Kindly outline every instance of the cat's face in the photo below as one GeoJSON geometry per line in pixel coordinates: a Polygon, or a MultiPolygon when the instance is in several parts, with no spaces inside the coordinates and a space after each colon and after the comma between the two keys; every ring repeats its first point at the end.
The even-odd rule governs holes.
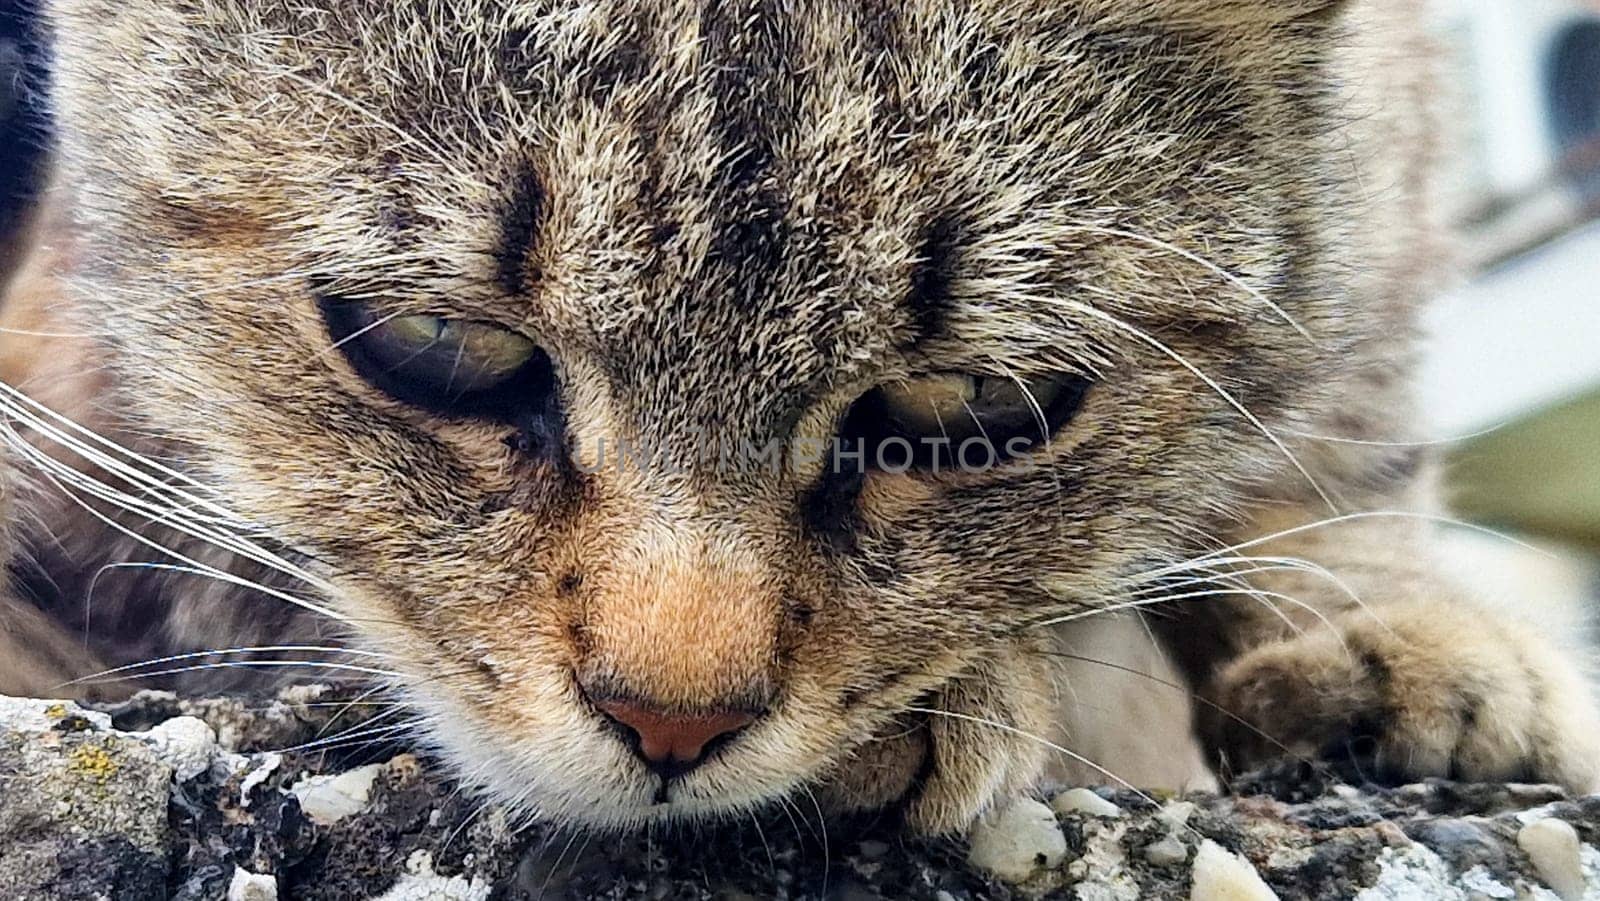
{"type": "MultiPolygon", "coordinates": [[[[1244,485],[1289,468],[1261,428],[1290,424],[1318,392],[1317,368],[1350,340],[1327,290],[1311,291],[1327,207],[1308,160],[1321,132],[1313,53],[1322,27],[1254,3],[1188,2],[1134,15],[1120,2],[331,2],[69,2],[57,6],[67,169],[81,194],[84,298],[125,348],[130,389],[151,423],[192,447],[194,465],[241,514],[312,557],[340,591],[331,602],[432,719],[427,728],[469,779],[540,812],[608,826],[729,812],[823,783],[859,784],[862,805],[915,791],[937,749],[930,706],[1038,730],[1054,704],[1034,622],[1124,597],[1129,582],[1194,542],[1244,485]],[[733,716],[701,764],[664,782],[629,747],[629,730],[600,712],[623,702],[668,718],[733,716]],[[892,438],[937,438],[992,440],[1004,459],[991,466],[981,443],[959,462],[918,452],[905,473],[892,438]],[[869,460],[833,454],[835,436],[869,460]]],[[[1038,751],[997,732],[992,756],[972,748],[978,803],[1034,769],[1038,751]]]]}

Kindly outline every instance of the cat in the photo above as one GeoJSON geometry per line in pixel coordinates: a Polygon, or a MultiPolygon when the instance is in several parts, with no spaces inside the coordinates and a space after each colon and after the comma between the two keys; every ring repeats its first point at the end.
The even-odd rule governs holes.
{"type": "Polygon", "coordinates": [[[1600,788],[1600,721],[1573,636],[1538,628],[1540,599],[1477,599],[1438,558],[1434,472],[1409,395],[1418,307],[1448,274],[1448,243],[1431,187],[1437,155],[1428,47],[1418,2],[1297,0],[797,0],[301,0],[51,0],[52,181],[5,305],[4,432],[16,587],[5,603],[0,690],[41,693],[104,690],[106,670],[134,662],[214,691],[259,660],[271,677],[370,676],[410,706],[418,735],[472,788],[528,814],[603,830],[731,816],[799,793],[833,812],[891,811],[920,833],[950,833],[1050,780],[1194,788],[1279,757],[1355,756],[1382,778],[1531,779],[1600,788]]]}

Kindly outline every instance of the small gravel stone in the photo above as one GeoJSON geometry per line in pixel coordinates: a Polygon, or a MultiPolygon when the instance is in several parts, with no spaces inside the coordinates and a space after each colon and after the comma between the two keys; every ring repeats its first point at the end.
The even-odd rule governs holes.
{"type": "Polygon", "coordinates": [[[367,808],[370,798],[373,784],[377,776],[385,767],[380,764],[365,766],[332,776],[310,776],[303,778],[289,790],[298,799],[303,812],[315,822],[324,825],[332,825],[367,808]]]}
{"type": "Polygon", "coordinates": [[[1188,857],[1188,849],[1183,843],[1173,836],[1168,836],[1146,846],[1142,853],[1146,860],[1153,865],[1165,867],[1177,866],[1187,861],[1188,857]]]}
{"type": "Polygon", "coordinates": [[[1086,788],[1076,788],[1056,794],[1050,804],[1055,812],[1062,814],[1072,814],[1076,813],[1099,817],[1110,818],[1122,817],[1125,812],[1121,807],[1086,788]]]}
{"type": "Polygon", "coordinates": [[[1278,896],[1263,880],[1252,864],[1208,839],[1203,842],[1196,853],[1192,874],[1191,901],[1279,901],[1278,896]]]}
{"type": "Polygon", "coordinates": [[[228,887],[227,901],[278,901],[278,887],[275,877],[268,875],[257,875],[237,866],[228,887]]]}
{"type": "Polygon", "coordinates": [[[239,807],[248,808],[251,802],[251,792],[270,778],[282,764],[283,756],[277,753],[259,754],[258,762],[239,757],[238,762],[246,772],[239,782],[239,807]]]}
{"type": "Polygon", "coordinates": [[[388,891],[373,901],[489,901],[490,887],[478,881],[460,876],[446,877],[435,873],[431,854],[425,851],[417,851],[408,857],[403,875],[388,891]]]}
{"type": "Polygon", "coordinates": [[[1587,891],[1578,834],[1572,825],[1563,820],[1551,817],[1524,826],[1518,833],[1517,842],[1533,863],[1541,879],[1565,901],[1582,901],[1587,891]]]}
{"type": "Polygon", "coordinates": [[[1037,800],[1025,798],[988,815],[975,826],[969,836],[968,863],[1010,882],[1023,882],[1041,870],[1057,867],[1067,854],[1067,842],[1052,810],[1037,800]]]}
{"type": "Polygon", "coordinates": [[[1481,865],[1496,871],[1505,870],[1505,853],[1498,838],[1492,835],[1479,824],[1467,819],[1446,817],[1407,824],[1404,829],[1407,836],[1432,848],[1455,869],[1464,872],[1481,865]]]}
{"type": "Polygon", "coordinates": [[[175,780],[185,782],[207,771],[215,758],[218,750],[216,734],[204,721],[192,716],[179,716],[156,725],[147,732],[137,734],[155,752],[156,756],[173,768],[175,780]]]}

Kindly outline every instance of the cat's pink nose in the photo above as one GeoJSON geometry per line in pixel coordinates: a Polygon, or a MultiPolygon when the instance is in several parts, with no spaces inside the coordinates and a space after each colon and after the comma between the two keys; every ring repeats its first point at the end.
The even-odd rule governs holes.
{"type": "Polygon", "coordinates": [[[620,700],[598,700],[594,703],[600,711],[632,733],[636,739],[634,749],[647,765],[665,777],[680,775],[696,766],[705,755],[707,747],[715,740],[739,731],[753,722],[756,716],[748,711],[728,710],[689,715],[661,710],[639,702],[620,700]]]}

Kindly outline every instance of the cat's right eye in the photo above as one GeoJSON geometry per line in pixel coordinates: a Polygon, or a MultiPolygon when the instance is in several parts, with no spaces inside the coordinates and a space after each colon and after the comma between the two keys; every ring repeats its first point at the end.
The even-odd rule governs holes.
{"type": "Polygon", "coordinates": [[[1081,375],[1067,374],[1025,380],[964,373],[942,373],[880,386],[856,401],[841,427],[841,437],[864,466],[890,471],[964,469],[986,469],[1032,452],[1073,419],[1086,398],[1091,382],[1081,375]]]}
{"type": "Polygon", "coordinates": [[[423,314],[384,314],[363,303],[326,299],[320,305],[331,337],[360,375],[393,398],[441,415],[519,421],[528,413],[544,409],[555,384],[551,358],[526,336],[491,323],[423,314]]]}

